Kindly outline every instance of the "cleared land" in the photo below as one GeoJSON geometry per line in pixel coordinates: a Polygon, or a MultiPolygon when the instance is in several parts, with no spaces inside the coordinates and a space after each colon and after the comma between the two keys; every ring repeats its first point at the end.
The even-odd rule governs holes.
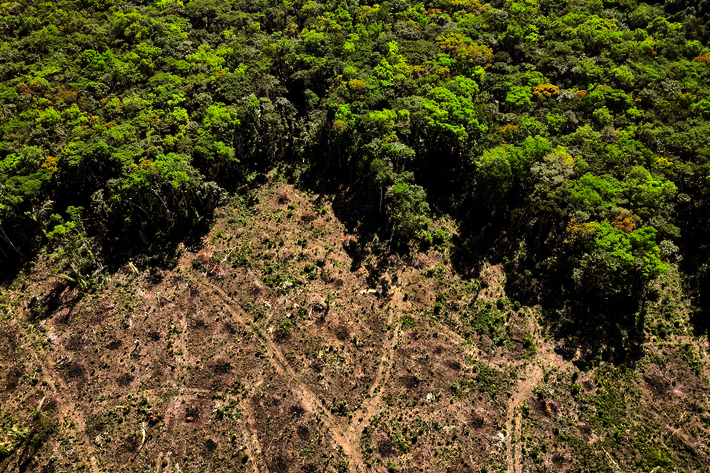
{"type": "Polygon", "coordinates": [[[0,330],[0,449],[2,471],[270,471],[275,472],[464,471],[670,471],[669,465],[683,465],[686,471],[703,471],[709,464],[710,424],[707,373],[707,341],[686,334],[687,316],[672,272],[662,281],[664,297],[647,314],[648,327],[672,327],[661,336],[650,333],[633,365],[616,365],[591,358],[550,331],[541,306],[524,307],[507,298],[505,268],[500,264],[471,269],[466,277],[453,273],[446,250],[401,259],[373,254],[367,242],[342,242],[347,233],[333,213],[327,198],[303,194],[284,184],[270,183],[256,193],[253,207],[237,204],[220,209],[217,222],[198,248],[183,248],[176,268],[144,271],[128,264],[109,277],[102,292],[81,295],[52,272],[52,260],[45,258],[3,291],[0,330]]]}

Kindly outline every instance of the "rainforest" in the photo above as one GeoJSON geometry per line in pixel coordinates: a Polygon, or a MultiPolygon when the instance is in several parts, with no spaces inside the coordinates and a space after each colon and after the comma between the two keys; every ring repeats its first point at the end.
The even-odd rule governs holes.
{"type": "Polygon", "coordinates": [[[149,2],[24,0],[0,3],[0,467],[5,471],[509,472],[700,472],[710,468],[710,5],[706,0],[495,0],[485,4],[478,0],[160,0],[149,2]]]}

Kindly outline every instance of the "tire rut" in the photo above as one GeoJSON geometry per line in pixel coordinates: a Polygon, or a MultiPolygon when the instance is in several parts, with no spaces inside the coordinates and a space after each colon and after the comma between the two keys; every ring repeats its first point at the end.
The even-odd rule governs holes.
{"type": "MultiPolygon", "coordinates": [[[[289,381],[289,388],[305,407],[318,414],[329,431],[335,446],[341,448],[350,461],[350,470],[363,473],[366,469],[360,448],[360,441],[363,429],[376,413],[383,394],[381,387],[390,376],[396,345],[399,338],[399,325],[395,323],[397,316],[401,314],[404,306],[402,288],[396,287],[393,293],[388,311],[387,324],[394,332],[383,348],[374,381],[368,390],[369,398],[356,410],[351,422],[344,423],[335,418],[323,404],[315,393],[308,388],[283,354],[280,347],[273,342],[269,337],[259,334],[262,343],[269,355],[269,360],[278,374],[289,381]]],[[[236,302],[219,287],[208,282],[209,286],[225,305],[225,310],[242,324],[247,325],[246,320],[233,306],[236,302]]]]}
{"type": "Polygon", "coordinates": [[[521,432],[521,416],[520,405],[528,398],[532,395],[533,389],[541,382],[543,375],[543,370],[540,366],[534,365],[528,365],[525,374],[525,379],[519,380],[516,385],[507,409],[506,420],[506,453],[508,473],[522,473],[522,451],[520,442],[521,432]],[[513,441],[514,437],[516,440],[515,444],[513,441]]]}
{"type": "MultiPolygon", "coordinates": [[[[289,380],[289,387],[294,396],[309,410],[319,415],[322,421],[329,430],[335,447],[340,447],[352,462],[361,465],[362,461],[359,447],[354,447],[342,434],[337,421],[334,417],[313,392],[301,381],[300,377],[286,359],[280,349],[270,338],[259,333],[259,337],[269,355],[269,359],[276,372],[285,379],[289,380]]],[[[232,307],[234,300],[220,288],[212,284],[208,284],[210,288],[220,297],[225,304],[225,308],[236,320],[247,326],[247,320],[232,307]]]]}
{"type": "Polygon", "coordinates": [[[363,420],[353,421],[348,427],[346,433],[352,440],[359,442],[361,433],[364,427],[375,414],[383,394],[381,387],[391,373],[392,365],[394,357],[395,349],[400,333],[400,326],[392,327],[395,319],[395,314],[402,313],[403,295],[400,288],[396,288],[392,298],[392,305],[390,308],[387,323],[394,331],[393,335],[388,341],[382,352],[377,372],[374,380],[368,391],[369,397],[368,401],[361,407],[362,411],[359,418],[363,420]],[[355,435],[357,438],[351,438],[355,435]]]}

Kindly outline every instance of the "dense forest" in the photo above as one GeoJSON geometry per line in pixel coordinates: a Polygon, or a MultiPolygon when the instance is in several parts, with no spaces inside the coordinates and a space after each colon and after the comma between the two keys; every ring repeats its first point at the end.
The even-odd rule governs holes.
{"type": "Polygon", "coordinates": [[[394,251],[422,245],[453,244],[461,262],[492,252],[517,262],[524,287],[533,279],[543,283],[531,298],[553,292],[557,303],[583,310],[590,305],[637,308],[654,279],[680,258],[700,297],[710,255],[706,243],[710,106],[708,6],[703,2],[638,3],[633,1],[537,1],[482,4],[473,0],[440,1],[431,4],[398,2],[378,4],[195,1],[187,3],[164,1],[144,5],[107,2],[10,2],[2,4],[1,128],[0,219],[4,277],[41,248],[58,244],[65,253],[69,276],[85,285],[107,265],[141,254],[153,257],[206,222],[224,195],[249,189],[268,171],[276,168],[306,188],[338,194],[337,204],[352,229],[394,251]],[[451,219],[459,229],[456,240],[436,220],[451,219]]]}
{"type": "MultiPolygon", "coordinates": [[[[254,190],[277,178],[332,206],[335,218],[343,222],[355,268],[366,253],[402,259],[424,251],[447,255],[445,261],[465,280],[491,261],[506,269],[506,294],[518,307],[538,305],[552,334],[585,353],[584,363],[633,363],[641,358],[650,330],[646,323],[649,308],[667,299],[658,280],[675,273],[690,303],[689,326],[696,336],[707,334],[710,317],[710,1],[510,0],[345,1],[335,0],[168,0],[125,2],[110,0],[19,1],[0,3],[0,277],[7,282],[31,270],[38,257],[50,256],[58,277],[85,295],[105,287],[107,276],[130,261],[134,270],[175,266],[183,244],[194,245],[208,232],[221,205],[256,205],[254,190]]],[[[443,296],[437,295],[435,312],[446,306],[443,296]]]]}

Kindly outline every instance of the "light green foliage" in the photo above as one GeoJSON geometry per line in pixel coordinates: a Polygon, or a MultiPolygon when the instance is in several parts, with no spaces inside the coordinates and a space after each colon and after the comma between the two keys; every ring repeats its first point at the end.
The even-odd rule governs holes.
{"type": "Polygon", "coordinates": [[[397,113],[392,110],[385,109],[380,111],[374,111],[369,113],[369,117],[372,122],[378,126],[385,128],[390,128],[394,126],[395,121],[397,118],[397,113]]]}
{"type": "Polygon", "coordinates": [[[51,216],[49,224],[50,229],[45,236],[58,248],[54,256],[59,262],[61,270],[66,272],[65,278],[83,290],[87,290],[93,285],[99,283],[103,266],[94,248],[95,244],[91,238],[87,236],[82,217],[83,208],[69,206],[66,212],[68,217],[66,221],[59,215],[55,214],[51,216]]]}
{"type": "Polygon", "coordinates": [[[538,162],[531,167],[531,172],[537,181],[551,188],[556,187],[560,185],[572,176],[574,169],[574,159],[563,146],[558,146],[554,151],[547,154],[538,162]]]}
{"type": "Polygon", "coordinates": [[[621,36],[618,32],[618,25],[612,20],[606,18],[602,18],[596,15],[591,15],[583,20],[585,21],[575,28],[574,33],[580,37],[584,42],[588,50],[592,52],[611,47],[615,43],[621,41],[621,36]]]}
{"type": "Polygon", "coordinates": [[[401,83],[406,80],[409,74],[409,67],[404,57],[399,52],[399,48],[396,42],[390,42],[388,46],[389,53],[387,57],[382,59],[379,65],[373,69],[374,74],[379,80],[381,85],[385,87],[391,87],[401,83]]]}
{"type": "Polygon", "coordinates": [[[226,106],[224,103],[217,103],[208,107],[203,120],[203,126],[207,129],[215,133],[222,134],[233,130],[241,124],[237,112],[234,108],[226,106]]]}
{"type": "Polygon", "coordinates": [[[189,120],[189,115],[186,109],[181,108],[179,107],[175,107],[172,112],[172,115],[176,122],[182,124],[186,124],[189,120]]]}
{"type": "Polygon", "coordinates": [[[390,199],[388,206],[388,213],[390,216],[390,226],[393,239],[398,242],[402,243],[406,243],[412,240],[417,240],[424,237],[424,233],[429,225],[429,221],[426,216],[429,211],[429,207],[426,201],[426,193],[423,188],[417,185],[413,185],[403,182],[399,182],[391,187],[388,192],[388,196],[390,199]]]}
{"type": "MultiPolygon", "coordinates": [[[[521,146],[503,145],[487,150],[479,157],[474,158],[477,175],[477,183],[481,186],[481,190],[492,202],[501,203],[514,185],[522,183],[527,177],[532,169],[536,169],[533,163],[539,162],[552,151],[552,146],[546,138],[537,136],[526,138],[521,146]]],[[[563,148],[559,147],[556,153],[568,157],[563,148]]]]}
{"type": "Polygon", "coordinates": [[[214,143],[214,145],[216,154],[218,158],[222,160],[233,161],[235,158],[235,153],[234,149],[228,146],[222,141],[218,141],[214,143]]]}
{"type": "Polygon", "coordinates": [[[610,112],[608,108],[602,107],[593,112],[593,116],[598,125],[602,127],[609,126],[613,124],[613,117],[610,112]]]}
{"type": "Polygon", "coordinates": [[[61,114],[52,107],[50,107],[45,110],[39,110],[36,120],[37,125],[41,126],[45,128],[49,129],[58,125],[62,122],[61,114]]]}
{"type": "Polygon", "coordinates": [[[526,116],[522,116],[519,122],[521,131],[523,131],[525,135],[530,136],[542,135],[546,135],[547,131],[547,127],[541,121],[534,117],[526,116]]]}
{"type": "Polygon", "coordinates": [[[622,190],[618,181],[612,177],[608,176],[602,177],[596,176],[590,173],[586,173],[578,179],[569,183],[567,199],[572,207],[582,212],[590,213],[595,212],[600,215],[617,207],[619,196],[622,190]]]}
{"type": "Polygon", "coordinates": [[[636,120],[642,119],[644,115],[643,111],[636,108],[631,108],[626,111],[626,113],[631,119],[636,120]]]}
{"type": "Polygon", "coordinates": [[[347,65],[343,70],[343,78],[348,80],[352,79],[356,76],[357,72],[357,69],[351,65],[347,65]]]}
{"type": "Polygon", "coordinates": [[[78,59],[83,66],[91,69],[95,71],[100,71],[104,70],[107,66],[107,59],[109,63],[113,56],[108,54],[101,54],[96,51],[92,49],[88,49],[79,54],[78,59]]]}
{"type": "Polygon", "coordinates": [[[524,109],[530,107],[532,104],[531,97],[532,99],[532,92],[530,87],[524,86],[513,86],[507,94],[506,99],[506,103],[510,104],[510,105],[520,109],[524,109]]]}
{"type": "Polygon", "coordinates": [[[202,63],[207,65],[212,72],[222,71],[224,65],[226,61],[225,56],[233,52],[231,48],[221,48],[214,50],[207,44],[201,44],[196,52],[185,57],[186,60],[197,64],[202,63]]]}
{"type": "Polygon", "coordinates": [[[422,105],[429,113],[427,117],[427,126],[439,129],[454,136],[459,140],[465,140],[484,132],[488,129],[479,123],[471,99],[457,94],[446,88],[436,87],[422,100],[422,105]]]}
{"type": "Polygon", "coordinates": [[[559,132],[563,125],[567,122],[567,118],[556,114],[547,114],[547,121],[548,129],[553,133],[559,132]]]}
{"type": "Polygon", "coordinates": [[[707,118],[710,117],[710,99],[705,98],[693,104],[692,104],[691,108],[694,114],[703,118],[707,118]]]}
{"type": "Polygon", "coordinates": [[[343,104],[339,105],[335,114],[334,126],[339,132],[343,132],[354,125],[355,121],[355,116],[352,112],[349,104],[343,104]]]}
{"type": "Polygon", "coordinates": [[[623,65],[610,71],[613,78],[617,85],[622,88],[630,88],[634,86],[635,80],[633,73],[627,66],[623,65]]]}
{"type": "Polygon", "coordinates": [[[476,168],[481,184],[492,198],[500,199],[507,194],[513,183],[513,173],[511,167],[511,154],[515,152],[511,146],[504,145],[485,151],[481,157],[475,160],[476,168]]]}
{"type": "Polygon", "coordinates": [[[461,76],[456,76],[446,85],[450,90],[460,96],[463,96],[471,99],[477,95],[479,91],[479,87],[477,83],[472,79],[467,77],[461,76]]]}
{"type": "Polygon", "coordinates": [[[622,184],[625,196],[628,200],[628,205],[636,211],[639,216],[645,219],[651,218],[657,211],[663,209],[673,198],[677,192],[677,188],[674,183],[666,180],[654,178],[648,170],[640,166],[634,166],[626,177],[622,184]]]}
{"type": "Polygon", "coordinates": [[[170,153],[167,155],[157,155],[154,160],[145,160],[138,164],[132,166],[132,172],[127,176],[126,180],[121,187],[122,191],[128,191],[138,189],[144,189],[149,186],[163,182],[170,184],[173,188],[178,188],[185,185],[189,182],[191,170],[188,157],[174,153],[170,153]]]}
{"type": "Polygon", "coordinates": [[[608,222],[589,224],[592,234],[584,247],[586,251],[578,261],[573,273],[573,279],[580,290],[597,294],[602,297],[622,294],[626,291],[638,290],[633,287],[645,284],[667,271],[667,266],[660,260],[660,250],[656,243],[656,230],[651,227],[645,227],[629,232],[614,227],[608,222]]]}

